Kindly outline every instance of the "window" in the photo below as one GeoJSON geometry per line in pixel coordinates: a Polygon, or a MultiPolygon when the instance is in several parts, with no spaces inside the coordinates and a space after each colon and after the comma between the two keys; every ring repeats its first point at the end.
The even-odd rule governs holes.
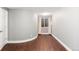
{"type": "Polygon", "coordinates": [[[45,27],[48,27],[48,19],[45,19],[45,27]]]}
{"type": "Polygon", "coordinates": [[[41,22],[41,27],[44,27],[44,19],[42,17],[41,22]]]}
{"type": "Polygon", "coordinates": [[[41,19],[41,27],[48,27],[48,19],[49,18],[45,17],[41,19]]]}

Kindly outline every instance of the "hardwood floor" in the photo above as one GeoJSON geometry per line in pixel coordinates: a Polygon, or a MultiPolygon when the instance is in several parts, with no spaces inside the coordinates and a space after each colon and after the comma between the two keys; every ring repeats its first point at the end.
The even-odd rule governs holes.
{"type": "Polygon", "coordinates": [[[38,35],[37,39],[29,42],[21,43],[11,44],[7,44],[3,47],[2,51],[67,51],[55,38],[50,35],[38,35]]]}

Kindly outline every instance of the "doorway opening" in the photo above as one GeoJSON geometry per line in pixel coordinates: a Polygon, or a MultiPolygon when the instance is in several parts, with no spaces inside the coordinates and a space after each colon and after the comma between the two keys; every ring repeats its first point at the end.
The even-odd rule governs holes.
{"type": "Polygon", "coordinates": [[[52,32],[52,22],[51,24],[52,20],[52,15],[39,15],[38,18],[39,30],[38,34],[51,34],[52,32]]]}

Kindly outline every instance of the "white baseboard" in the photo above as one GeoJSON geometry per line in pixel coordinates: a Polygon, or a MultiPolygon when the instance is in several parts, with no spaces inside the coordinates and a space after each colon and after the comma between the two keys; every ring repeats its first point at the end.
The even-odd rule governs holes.
{"type": "MultiPolygon", "coordinates": [[[[38,37],[36,36],[34,37],[26,40],[16,41],[9,41],[1,46],[0,49],[0,50],[8,43],[22,43],[31,41],[36,39],[38,37]]],[[[65,47],[68,51],[73,51],[59,39],[55,36],[56,35],[51,34],[57,41],[65,47]]]]}
{"type": "Polygon", "coordinates": [[[41,34],[50,34],[48,33],[38,33],[41,34]]]}
{"type": "Polygon", "coordinates": [[[73,51],[65,44],[58,38],[53,34],[51,34],[59,43],[65,47],[68,51],[73,51]]]}
{"type": "Polygon", "coordinates": [[[8,41],[8,43],[22,43],[31,41],[36,39],[37,37],[36,35],[35,37],[28,39],[24,40],[14,41],[8,41]]]}
{"type": "Polygon", "coordinates": [[[5,42],[0,46],[0,50],[2,50],[2,48],[8,43],[6,42],[5,42]]]}

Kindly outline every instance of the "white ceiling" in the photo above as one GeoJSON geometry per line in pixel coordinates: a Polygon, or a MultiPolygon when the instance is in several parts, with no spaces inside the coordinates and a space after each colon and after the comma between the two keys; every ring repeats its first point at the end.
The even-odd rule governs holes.
{"type": "Polygon", "coordinates": [[[43,12],[53,12],[51,11],[55,12],[54,11],[62,9],[62,7],[8,7],[9,10],[16,9],[28,10],[36,12],[40,12],[38,11],[43,12]]]}

